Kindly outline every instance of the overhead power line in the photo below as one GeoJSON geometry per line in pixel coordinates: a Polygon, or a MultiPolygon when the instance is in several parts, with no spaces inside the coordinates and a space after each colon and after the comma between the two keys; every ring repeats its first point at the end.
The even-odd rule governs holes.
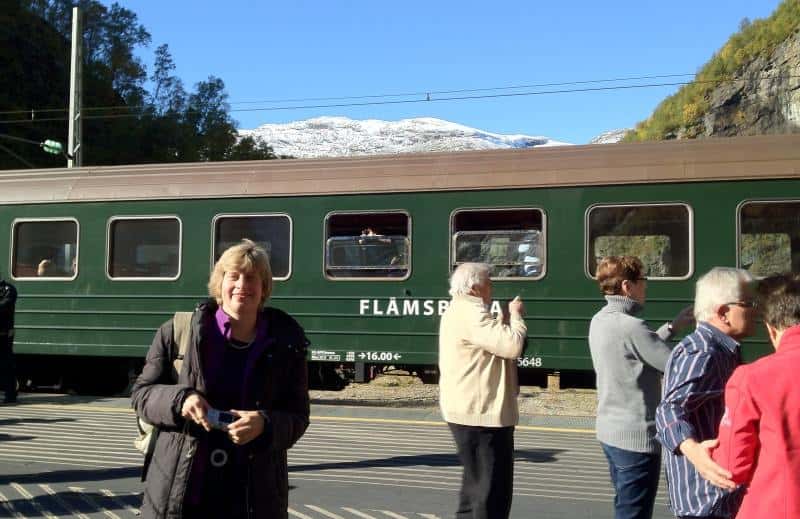
{"type": "Polygon", "coordinates": [[[0,138],[4,138],[10,140],[31,144],[39,145],[42,144],[38,141],[33,140],[10,135],[6,134],[0,134],[0,138]]]}
{"type": "MultiPolygon", "coordinates": [[[[64,152],[61,142],[49,139],[45,139],[44,141],[38,141],[6,134],[0,134],[0,138],[35,145],[43,150],[44,152],[56,155],[63,155],[70,160],[73,156],[64,152]]],[[[13,154],[13,152],[4,147],[5,150],[13,154]]]]}
{"type": "MultiPolygon", "coordinates": [[[[332,97],[315,97],[236,101],[228,102],[229,105],[239,105],[268,103],[275,104],[295,102],[342,101],[365,99],[383,99],[388,98],[469,93],[509,90],[527,88],[537,88],[628,81],[659,79],[691,76],[695,74],[684,73],[680,74],[667,74],[638,76],[561,82],[537,83],[466,89],[436,90],[401,93],[375,94],[332,97]]],[[[107,106],[83,107],[83,111],[124,110],[144,110],[147,105],[109,105],[107,106]]],[[[67,108],[46,108],[42,109],[33,109],[0,111],[0,115],[32,114],[41,113],[66,112],[67,108]]]]}
{"type": "MultiPolygon", "coordinates": [[[[717,79],[636,84],[632,85],[618,85],[598,87],[586,87],[567,89],[538,90],[534,91],[437,97],[433,97],[433,92],[425,93],[425,98],[393,100],[383,100],[356,102],[320,104],[306,104],[283,106],[268,106],[264,107],[232,109],[228,112],[287,111],[310,109],[357,107],[369,106],[413,104],[432,102],[463,101],[484,99],[520,97],[585,92],[594,92],[650,88],[674,86],[681,86],[691,83],[713,84],[737,81],[745,81],[746,79],[719,78],[717,79]]],[[[66,117],[52,117],[33,119],[12,119],[0,120],[0,124],[25,124],[60,121],[67,121],[66,117]]],[[[113,119],[139,117],[144,113],[140,110],[136,112],[112,114],[85,115],[83,119],[113,119]]],[[[476,92],[484,89],[468,89],[461,92],[476,92]]],[[[800,76],[791,75],[787,76],[770,76],[792,78],[800,76]]],[[[486,90],[497,90],[501,88],[521,88],[519,87],[500,87],[496,89],[485,89],[486,90]]],[[[199,113],[199,111],[188,110],[184,113],[199,113]]],[[[612,80],[596,80],[592,82],[608,81],[612,80]]],[[[577,82],[565,83],[568,84],[577,84],[577,82]]]]}
{"type": "Polygon", "coordinates": [[[270,103],[326,101],[335,101],[378,98],[445,95],[460,93],[471,93],[493,91],[500,91],[527,88],[536,88],[601,83],[665,78],[693,76],[694,74],[683,73],[685,74],[668,74],[602,79],[547,83],[538,83],[467,89],[421,91],[406,93],[383,94],[339,97],[327,97],[284,99],[279,99],[256,101],[241,101],[229,104],[247,104],[270,103]]]}
{"type": "Polygon", "coordinates": [[[6,152],[24,164],[29,168],[33,169],[37,167],[36,166],[9,148],[1,144],[0,145],[0,149],[6,152]]]}

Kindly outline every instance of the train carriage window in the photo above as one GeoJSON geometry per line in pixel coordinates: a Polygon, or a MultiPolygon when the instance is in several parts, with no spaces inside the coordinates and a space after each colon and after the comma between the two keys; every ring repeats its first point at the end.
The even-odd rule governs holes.
{"type": "Polygon", "coordinates": [[[325,234],[324,269],[327,277],[335,279],[406,279],[410,274],[411,243],[410,239],[411,221],[408,213],[397,211],[384,212],[332,213],[326,217],[325,234]]]}
{"type": "Polygon", "coordinates": [[[127,217],[113,218],[109,221],[108,232],[108,252],[107,273],[111,279],[142,279],[140,278],[174,280],[180,275],[181,226],[179,218],[168,216],[158,217],[127,217]]]}
{"type": "Polygon", "coordinates": [[[737,266],[748,270],[755,276],[767,276],[775,273],[800,272],[800,201],[761,201],[744,203],[739,207],[738,224],[738,243],[737,266]]]}
{"type": "Polygon", "coordinates": [[[586,230],[587,234],[586,255],[586,269],[589,276],[593,278],[598,261],[604,257],[614,255],[630,255],[639,257],[645,265],[645,274],[651,279],[685,279],[692,275],[693,261],[692,232],[692,215],[690,207],[684,204],[647,204],[638,205],[594,206],[587,211],[586,230]]]}
{"type": "Polygon", "coordinates": [[[451,218],[451,270],[455,269],[459,264],[467,262],[481,262],[491,265],[491,279],[505,279],[518,278],[532,280],[541,279],[545,272],[544,213],[540,209],[526,208],[515,208],[511,209],[479,209],[461,210],[454,212],[451,218]]]}
{"type": "Polygon", "coordinates": [[[289,278],[291,269],[291,220],[289,216],[284,214],[265,214],[261,215],[218,215],[213,222],[214,234],[214,241],[213,262],[215,263],[226,249],[238,243],[245,238],[252,240],[265,249],[269,256],[273,279],[278,280],[284,280],[289,278]]]}
{"type": "Polygon", "coordinates": [[[76,220],[70,219],[38,219],[34,220],[15,220],[13,226],[12,243],[12,277],[17,278],[54,278],[66,280],[74,279],[77,275],[77,262],[78,224],[76,220]]]}

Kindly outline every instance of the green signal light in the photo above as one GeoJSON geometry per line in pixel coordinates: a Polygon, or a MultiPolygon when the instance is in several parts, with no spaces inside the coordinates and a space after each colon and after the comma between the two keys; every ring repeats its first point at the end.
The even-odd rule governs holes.
{"type": "Polygon", "coordinates": [[[44,151],[51,154],[59,155],[63,154],[63,146],[60,142],[53,140],[45,140],[41,145],[44,151]]]}

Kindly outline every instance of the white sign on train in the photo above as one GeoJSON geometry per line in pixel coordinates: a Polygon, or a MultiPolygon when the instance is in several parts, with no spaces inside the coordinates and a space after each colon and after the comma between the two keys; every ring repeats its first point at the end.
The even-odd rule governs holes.
{"type": "Polygon", "coordinates": [[[398,353],[388,352],[360,352],[358,356],[360,360],[379,361],[396,361],[402,358],[402,355],[398,353]]]}
{"type": "MultiPolygon", "coordinates": [[[[441,316],[445,311],[449,304],[449,300],[439,300],[427,299],[423,300],[415,299],[405,299],[389,298],[388,300],[374,299],[359,299],[359,315],[384,316],[388,317],[397,316],[431,316],[436,315],[441,316]]],[[[490,312],[497,315],[501,309],[499,301],[493,301],[491,307],[490,312]]]]}
{"type": "Polygon", "coordinates": [[[542,367],[542,357],[536,357],[538,356],[531,357],[525,356],[517,359],[517,363],[518,367],[542,367]]]}
{"type": "Polygon", "coordinates": [[[339,353],[331,351],[315,350],[311,350],[311,360],[316,361],[340,361],[341,357],[339,353]]]}

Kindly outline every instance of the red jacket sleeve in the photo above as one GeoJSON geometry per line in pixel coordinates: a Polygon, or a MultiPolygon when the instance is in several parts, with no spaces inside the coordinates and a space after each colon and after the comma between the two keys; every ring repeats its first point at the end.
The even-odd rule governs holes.
{"type": "Polygon", "coordinates": [[[752,397],[748,374],[747,366],[742,366],[736,369],[726,385],[724,397],[725,401],[725,411],[719,427],[719,445],[713,454],[714,460],[733,474],[732,479],[738,484],[748,484],[752,477],[760,446],[758,432],[760,417],[760,412],[752,397]]]}

